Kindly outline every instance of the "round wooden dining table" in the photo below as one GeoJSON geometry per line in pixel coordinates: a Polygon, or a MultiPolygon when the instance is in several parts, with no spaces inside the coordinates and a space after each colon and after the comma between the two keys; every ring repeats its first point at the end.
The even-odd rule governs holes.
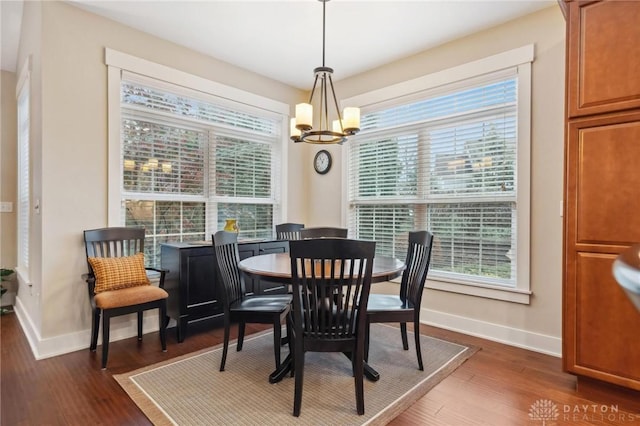
{"type": "MultiPolygon", "coordinates": [[[[240,261],[238,266],[241,271],[253,278],[274,282],[280,282],[286,284],[291,284],[291,262],[289,253],[270,253],[246,258],[240,261]]],[[[405,267],[405,263],[392,257],[384,256],[375,256],[372,268],[372,283],[384,282],[395,278],[401,275],[405,267]]],[[[282,363],[280,368],[270,374],[269,379],[270,383],[275,383],[281,380],[291,370],[291,354],[289,354],[282,363]]],[[[365,375],[369,380],[375,381],[379,380],[379,373],[365,361],[364,365],[365,375]]]]}
{"type": "MultiPolygon", "coordinates": [[[[266,281],[279,282],[291,284],[291,263],[289,253],[271,253],[246,258],[240,261],[238,265],[239,269],[253,278],[255,278],[266,281]]],[[[383,256],[376,256],[373,262],[372,283],[388,281],[400,276],[405,267],[405,263],[393,257],[383,256]]]]}

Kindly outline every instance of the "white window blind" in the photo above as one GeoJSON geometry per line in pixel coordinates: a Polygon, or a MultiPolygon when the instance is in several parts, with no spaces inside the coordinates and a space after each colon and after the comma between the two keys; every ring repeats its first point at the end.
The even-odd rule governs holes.
{"type": "Polygon", "coordinates": [[[280,149],[282,116],[163,82],[155,81],[125,72],[121,85],[122,183],[123,217],[125,225],[145,225],[147,232],[147,254],[152,264],[159,264],[160,243],[171,241],[192,241],[209,240],[214,232],[223,228],[226,219],[234,218],[238,221],[241,238],[271,238],[275,215],[280,213],[279,193],[276,189],[280,183],[280,149]]]}
{"type": "Polygon", "coordinates": [[[29,73],[26,73],[26,77],[21,79],[17,92],[17,108],[18,156],[18,195],[17,216],[18,248],[17,253],[18,267],[21,268],[24,276],[28,276],[29,260],[30,216],[30,114],[30,80],[29,73]]]}
{"type": "Polygon", "coordinates": [[[216,169],[215,192],[217,196],[259,198],[269,200],[272,194],[272,182],[271,175],[272,171],[271,160],[272,143],[267,140],[261,140],[255,137],[248,137],[243,139],[229,135],[219,134],[214,137],[215,154],[213,167],[216,169]],[[238,179],[239,172],[243,175],[242,179],[238,179]]]}
{"type": "Polygon", "coordinates": [[[416,93],[367,107],[363,112],[361,133],[351,139],[349,150],[349,228],[359,238],[376,239],[378,253],[404,258],[408,230],[429,229],[435,237],[429,277],[509,287],[515,287],[517,228],[515,218],[517,210],[517,170],[518,76],[516,67],[479,78],[467,80],[416,93]]]}

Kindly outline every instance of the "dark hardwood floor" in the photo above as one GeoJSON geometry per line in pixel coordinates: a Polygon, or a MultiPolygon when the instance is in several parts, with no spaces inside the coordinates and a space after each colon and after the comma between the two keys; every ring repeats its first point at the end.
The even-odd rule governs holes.
{"type": "MultiPolygon", "coordinates": [[[[558,413],[557,421],[546,421],[546,425],[559,424],[574,425],[597,424],[621,425],[640,424],[640,394],[594,383],[582,384],[576,391],[576,378],[561,372],[561,359],[461,334],[422,325],[421,331],[432,336],[480,347],[480,351],[393,421],[391,425],[543,425],[541,418],[534,422],[529,416],[531,406],[540,400],[554,403],[558,413]]],[[[100,346],[97,353],[84,350],[36,362],[14,313],[0,317],[0,383],[0,424],[4,426],[25,425],[146,425],[151,424],[111,376],[221,343],[223,331],[208,324],[192,328],[184,343],[177,343],[175,329],[169,329],[167,353],[161,351],[157,333],[145,335],[141,343],[134,338],[111,343],[108,370],[100,370],[100,346]]],[[[259,331],[265,327],[248,325],[247,333],[259,331]]]]}

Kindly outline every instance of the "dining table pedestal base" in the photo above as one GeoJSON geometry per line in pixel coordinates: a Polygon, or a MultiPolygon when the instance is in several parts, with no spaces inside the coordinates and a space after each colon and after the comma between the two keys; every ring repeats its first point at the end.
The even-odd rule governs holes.
{"type": "MultiPolygon", "coordinates": [[[[282,362],[279,368],[278,368],[269,375],[269,383],[273,384],[280,382],[289,372],[293,377],[293,359],[291,354],[288,354],[286,358],[282,362]]],[[[379,381],[380,377],[378,372],[366,362],[364,362],[364,374],[367,379],[373,382],[379,381]]],[[[346,352],[345,355],[350,359],[349,355],[346,352]]]]}

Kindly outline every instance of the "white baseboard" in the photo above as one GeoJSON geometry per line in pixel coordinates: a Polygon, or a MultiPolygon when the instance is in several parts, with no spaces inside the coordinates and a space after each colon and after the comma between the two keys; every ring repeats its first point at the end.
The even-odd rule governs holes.
{"type": "MultiPolygon", "coordinates": [[[[421,322],[429,325],[510,345],[561,358],[562,348],[561,338],[487,322],[428,309],[421,309],[421,322]]],[[[35,358],[39,360],[79,350],[88,349],[90,341],[90,329],[43,339],[22,305],[19,296],[14,307],[14,311],[27,338],[35,358]]],[[[110,342],[137,336],[137,321],[134,313],[129,320],[113,323],[110,330],[110,342]]],[[[156,311],[145,312],[143,327],[146,333],[158,331],[158,317],[156,311]]],[[[100,345],[102,339],[101,334],[97,340],[100,345]]]]}
{"type": "Polygon", "coordinates": [[[421,311],[421,322],[433,326],[470,335],[545,354],[557,357],[561,357],[562,351],[562,338],[551,336],[497,324],[486,322],[471,318],[454,315],[438,311],[423,308],[421,311]]]}
{"type": "MultiPolygon", "coordinates": [[[[85,330],[47,338],[42,338],[38,330],[35,326],[32,320],[25,310],[23,305],[18,297],[14,306],[15,313],[26,336],[32,351],[36,360],[48,358],[80,350],[88,350],[90,343],[91,330],[85,330]]],[[[123,317],[123,321],[112,321],[110,329],[110,342],[116,341],[132,337],[137,336],[137,318],[135,314],[131,314],[128,320],[123,317]]],[[[153,311],[144,312],[143,323],[144,334],[158,331],[159,327],[158,320],[158,313],[153,311]]],[[[100,345],[102,341],[102,327],[100,327],[100,332],[98,338],[98,344],[100,345]]]]}

